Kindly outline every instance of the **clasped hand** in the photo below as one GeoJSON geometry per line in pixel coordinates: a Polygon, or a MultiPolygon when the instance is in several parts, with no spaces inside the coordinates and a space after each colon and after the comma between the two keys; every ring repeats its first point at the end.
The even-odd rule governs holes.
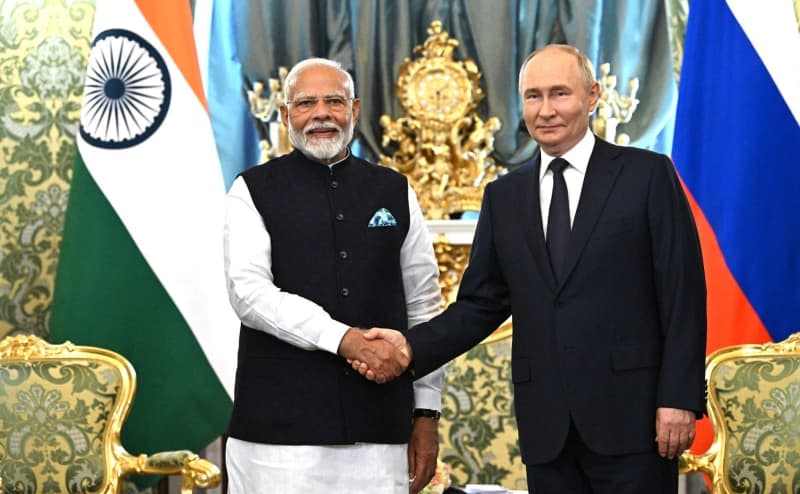
{"type": "Polygon", "coordinates": [[[411,351],[403,334],[395,330],[384,328],[373,328],[366,331],[356,328],[350,328],[345,334],[339,348],[339,354],[347,359],[351,366],[363,376],[378,383],[385,383],[401,375],[407,368],[411,359],[411,351]]]}

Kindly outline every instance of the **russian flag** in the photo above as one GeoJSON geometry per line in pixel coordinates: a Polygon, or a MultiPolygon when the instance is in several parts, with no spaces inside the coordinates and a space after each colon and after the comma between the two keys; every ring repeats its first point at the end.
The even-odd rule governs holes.
{"type": "MultiPolygon", "coordinates": [[[[781,340],[800,329],[800,17],[791,0],[756,2],[749,0],[710,0],[692,3],[686,32],[683,67],[681,71],[673,159],[689,195],[701,239],[708,287],[708,353],[728,345],[781,340]]],[[[700,429],[694,448],[702,453],[712,441],[709,426],[700,429]]]]}

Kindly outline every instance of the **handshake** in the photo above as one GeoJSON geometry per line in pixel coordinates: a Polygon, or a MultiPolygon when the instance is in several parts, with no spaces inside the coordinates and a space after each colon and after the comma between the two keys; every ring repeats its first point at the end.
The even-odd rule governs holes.
{"type": "Polygon", "coordinates": [[[350,365],[364,377],[379,384],[387,382],[399,376],[407,369],[412,357],[411,348],[408,344],[403,334],[395,330],[384,328],[374,328],[367,330],[356,328],[350,328],[343,337],[339,347],[339,354],[346,359],[350,365]]]}

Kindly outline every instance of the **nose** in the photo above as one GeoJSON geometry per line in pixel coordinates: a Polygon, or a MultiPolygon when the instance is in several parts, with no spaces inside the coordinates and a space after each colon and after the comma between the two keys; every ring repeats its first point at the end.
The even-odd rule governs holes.
{"type": "Polygon", "coordinates": [[[328,105],[324,100],[320,98],[316,103],[312,111],[311,118],[319,120],[325,120],[331,118],[330,111],[328,105]]]}
{"type": "Polygon", "coordinates": [[[554,108],[548,97],[544,96],[541,103],[539,111],[539,115],[545,118],[553,117],[555,113],[554,108]]]}

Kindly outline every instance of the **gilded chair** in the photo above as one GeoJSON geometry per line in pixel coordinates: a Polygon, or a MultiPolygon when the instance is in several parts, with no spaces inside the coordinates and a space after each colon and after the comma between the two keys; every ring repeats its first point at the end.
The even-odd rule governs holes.
{"type": "Polygon", "coordinates": [[[759,345],[742,345],[723,348],[707,356],[706,375],[708,390],[708,411],[714,430],[714,440],[707,452],[696,456],[689,452],[683,453],[680,463],[682,473],[702,471],[711,477],[714,493],[782,494],[800,493],[800,333],[795,333],[782,342],[759,345]]]}
{"type": "Polygon", "coordinates": [[[181,494],[191,493],[194,487],[214,487],[220,483],[220,471],[215,465],[189,451],[174,451],[135,456],[128,453],[120,443],[120,430],[131,406],[135,391],[135,372],[131,364],[121,355],[108,350],[70,344],[52,345],[34,336],[11,336],[0,341],[0,472],[3,493],[115,493],[120,491],[121,479],[130,474],[182,475],[181,494]]]}

